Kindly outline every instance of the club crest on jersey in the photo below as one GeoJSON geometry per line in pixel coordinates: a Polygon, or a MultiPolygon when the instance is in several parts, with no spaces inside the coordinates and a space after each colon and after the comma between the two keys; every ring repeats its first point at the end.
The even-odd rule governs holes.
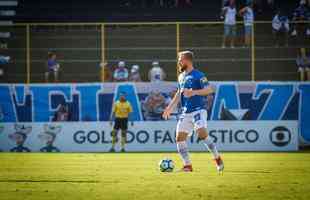
{"type": "Polygon", "coordinates": [[[207,83],[208,81],[209,80],[205,77],[204,76],[201,80],[202,83],[207,83]]]}

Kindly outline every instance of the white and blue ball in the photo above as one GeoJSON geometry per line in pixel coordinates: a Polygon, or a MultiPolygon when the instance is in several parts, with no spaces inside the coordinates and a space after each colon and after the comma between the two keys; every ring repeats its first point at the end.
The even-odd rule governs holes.
{"type": "Polygon", "coordinates": [[[172,172],[174,168],[174,164],[173,160],[172,160],[168,158],[163,158],[165,159],[160,160],[159,165],[159,170],[162,172],[172,172]]]}

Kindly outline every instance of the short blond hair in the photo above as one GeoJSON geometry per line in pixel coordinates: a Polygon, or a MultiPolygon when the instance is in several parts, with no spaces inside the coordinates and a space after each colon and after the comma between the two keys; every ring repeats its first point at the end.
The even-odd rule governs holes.
{"type": "Polygon", "coordinates": [[[179,57],[184,56],[186,60],[187,59],[193,61],[194,57],[194,53],[191,51],[182,51],[178,53],[178,55],[179,57]]]}

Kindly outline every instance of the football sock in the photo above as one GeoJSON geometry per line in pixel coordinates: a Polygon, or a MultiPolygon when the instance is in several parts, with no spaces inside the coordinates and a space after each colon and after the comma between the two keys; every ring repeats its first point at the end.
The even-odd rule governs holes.
{"type": "Polygon", "coordinates": [[[126,137],[124,133],[122,131],[121,144],[122,149],[126,148],[125,147],[126,141],[126,137]]]}
{"type": "Polygon", "coordinates": [[[204,144],[207,148],[213,155],[214,159],[218,158],[220,156],[216,147],[216,146],[210,137],[208,136],[204,141],[203,139],[204,144]]]}
{"type": "Polygon", "coordinates": [[[184,166],[185,165],[191,165],[191,160],[190,162],[189,154],[186,142],[184,141],[180,142],[177,142],[177,147],[178,151],[182,158],[184,166]]]}
{"type": "Polygon", "coordinates": [[[116,130],[113,130],[112,133],[112,148],[114,149],[115,148],[116,140],[116,130]]]}

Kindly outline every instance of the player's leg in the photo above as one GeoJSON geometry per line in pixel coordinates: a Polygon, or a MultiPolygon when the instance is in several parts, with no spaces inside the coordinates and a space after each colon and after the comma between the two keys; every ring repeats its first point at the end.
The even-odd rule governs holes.
{"type": "Polygon", "coordinates": [[[189,119],[186,117],[182,118],[178,121],[176,132],[177,132],[176,137],[177,149],[182,159],[183,163],[183,171],[188,172],[192,171],[192,165],[189,154],[188,147],[186,141],[187,138],[190,132],[191,134],[192,130],[192,126],[193,126],[189,119]]]}
{"type": "Polygon", "coordinates": [[[300,81],[305,81],[304,69],[300,67],[298,70],[299,74],[299,77],[300,81]]]}
{"type": "Polygon", "coordinates": [[[191,163],[190,159],[187,145],[186,140],[188,133],[184,132],[178,132],[176,136],[177,149],[183,161],[184,166],[191,165],[191,163]]]}
{"type": "Polygon", "coordinates": [[[228,25],[224,25],[224,30],[222,44],[222,48],[226,48],[226,46],[227,38],[229,34],[229,30],[228,25]]]}
{"type": "Polygon", "coordinates": [[[119,119],[116,118],[115,120],[113,129],[111,133],[112,141],[112,146],[110,150],[110,152],[115,152],[115,147],[117,139],[117,133],[120,128],[120,124],[119,119]]]}
{"type": "Polygon", "coordinates": [[[54,82],[58,82],[58,71],[55,70],[53,73],[54,73],[54,82]]]}
{"type": "Polygon", "coordinates": [[[122,129],[121,132],[121,152],[125,152],[125,148],[126,140],[127,137],[126,136],[127,130],[126,129],[122,129]]]}
{"type": "Polygon", "coordinates": [[[48,83],[49,81],[49,71],[46,71],[45,74],[45,82],[48,83]]]}
{"type": "Polygon", "coordinates": [[[220,172],[222,172],[224,168],[224,164],[222,160],[215,144],[211,138],[209,136],[207,132],[206,128],[200,128],[196,130],[196,131],[200,140],[202,140],[205,146],[206,146],[210,153],[212,153],[214,160],[216,164],[217,170],[220,172]]]}
{"type": "Polygon", "coordinates": [[[245,26],[245,45],[246,47],[250,47],[251,43],[252,30],[252,26],[245,26]]]}
{"type": "Polygon", "coordinates": [[[230,47],[233,48],[235,47],[236,31],[236,25],[231,25],[230,28],[230,47]]]}
{"type": "Polygon", "coordinates": [[[125,152],[125,147],[127,136],[126,138],[127,134],[128,125],[128,121],[127,119],[123,119],[122,121],[121,134],[121,152],[125,152]]]}
{"type": "Polygon", "coordinates": [[[287,47],[288,47],[289,37],[289,32],[287,29],[284,33],[285,45],[287,47]]]}
{"type": "Polygon", "coordinates": [[[117,135],[117,130],[115,129],[113,129],[111,133],[112,141],[112,145],[110,151],[111,152],[115,152],[115,148],[117,135]]]}
{"type": "Polygon", "coordinates": [[[210,152],[211,153],[212,153],[214,159],[216,159],[220,157],[220,155],[218,151],[216,146],[213,141],[208,135],[208,133],[206,129],[207,128],[200,128],[196,130],[197,133],[199,138],[204,144],[210,152]]]}
{"type": "Polygon", "coordinates": [[[224,165],[216,146],[213,141],[209,136],[207,130],[207,112],[204,110],[200,111],[196,111],[198,112],[193,116],[194,120],[194,128],[199,138],[204,144],[206,146],[210,153],[212,153],[214,159],[216,163],[217,169],[219,172],[223,171],[224,167],[224,165]]]}
{"type": "Polygon", "coordinates": [[[306,70],[306,74],[307,76],[306,80],[309,81],[310,81],[310,70],[307,66],[306,70]]]}

